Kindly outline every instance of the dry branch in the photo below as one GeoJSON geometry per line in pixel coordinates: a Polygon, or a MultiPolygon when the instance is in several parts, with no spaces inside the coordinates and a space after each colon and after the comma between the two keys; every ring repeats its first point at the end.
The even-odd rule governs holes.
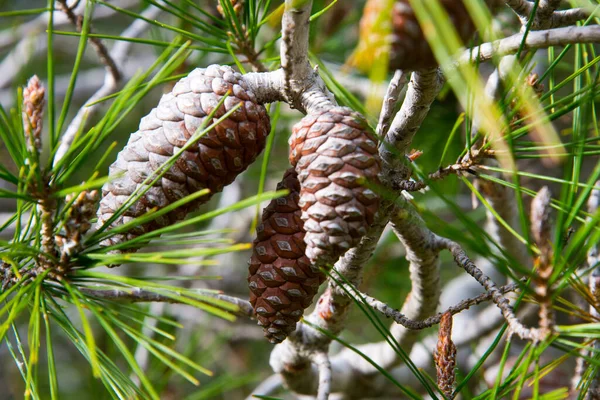
{"type": "MultiPolygon", "coordinates": [[[[79,288],[80,291],[90,297],[104,300],[135,303],[144,302],[159,302],[175,304],[181,304],[183,302],[172,296],[151,291],[141,288],[134,287],[125,289],[111,289],[107,290],[103,289],[79,288]]],[[[252,307],[248,301],[231,296],[202,290],[199,290],[197,294],[227,302],[239,307],[239,311],[235,315],[252,318],[253,316],[253,311],[252,307]]],[[[185,292],[175,294],[185,296],[185,292]]]]}
{"type": "MultiPolygon", "coordinates": [[[[551,47],[552,46],[563,46],[576,43],[596,43],[600,42],[600,26],[595,25],[581,27],[573,26],[562,28],[529,32],[524,42],[524,49],[527,50],[551,47]]],[[[509,37],[492,42],[485,43],[467,50],[458,57],[457,62],[462,63],[471,62],[483,62],[493,58],[516,53],[519,49],[523,40],[524,34],[519,33],[509,37]]]]}
{"type": "MultiPolygon", "coordinates": [[[[55,165],[65,156],[82,126],[94,113],[98,111],[102,104],[96,102],[105,97],[116,92],[122,77],[122,68],[127,58],[133,42],[127,41],[121,41],[116,43],[110,53],[106,55],[107,59],[111,60],[111,64],[107,64],[103,85],[90,97],[84,106],[80,108],[63,135],[58,149],[56,151],[53,163],[55,165]],[[115,73],[111,65],[119,70],[118,74],[115,73]]],[[[133,23],[122,32],[120,36],[127,38],[134,38],[139,36],[145,32],[149,27],[149,23],[142,19],[136,19],[133,23]]],[[[154,6],[150,6],[141,14],[146,18],[151,20],[157,17],[162,12],[160,8],[154,6]]]]}
{"type": "Polygon", "coordinates": [[[478,268],[469,258],[462,248],[455,242],[448,239],[440,238],[438,242],[439,246],[451,252],[457,265],[464,269],[468,273],[476,279],[487,291],[491,293],[493,302],[499,307],[512,333],[523,339],[531,340],[537,342],[545,338],[545,333],[535,328],[528,328],[523,325],[516,316],[508,299],[504,297],[493,281],[478,268]]]}
{"type": "MultiPolygon", "coordinates": [[[[478,296],[464,300],[454,306],[448,308],[448,309],[433,316],[422,320],[412,320],[400,311],[391,307],[385,303],[366,294],[358,293],[355,288],[344,285],[344,287],[352,293],[356,293],[365,303],[386,317],[392,319],[398,324],[412,330],[422,330],[439,324],[444,314],[449,312],[452,316],[484,302],[489,301],[493,298],[491,293],[484,293],[478,296]]],[[[519,284],[513,283],[498,288],[502,294],[509,293],[519,289],[519,284]]]]}
{"type": "MultiPolygon", "coordinates": [[[[121,74],[115,62],[109,54],[107,49],[102,41],[95,37],[89,37],[88,40],[93,46],[101,61],[113,77],[114,81],[119,81],[121,77],[121,74]]],[[[57,0],[57,9],[63,11],[69,20],[77,29],[81,33],[83,29],[83,16],[77,15],[69,5],[68,5],[66,0],[57,0]]],[[[88,8],[90,6],[88,2],[87,4],[88,8]]]]}
{"type": "Polygon", "coordinates": [[[400,93],[404,88],[407,82],[407,74],[400,70],[396,70],[390,82],[386,93],[384,97],[384,101],[382,107],[377,128],[377,132],[381,135],[385,135],[388,131],[392,120],[395,114],[395,109],[399,100],[400,93]]]}

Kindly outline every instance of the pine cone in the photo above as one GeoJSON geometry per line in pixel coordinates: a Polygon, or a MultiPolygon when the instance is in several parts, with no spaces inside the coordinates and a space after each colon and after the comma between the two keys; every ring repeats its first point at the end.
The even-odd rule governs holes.
{"type": "MultiPolygon", "coordinates": [[[[392,12],[392,38],[390,56],[390,69],[397,69],[416,70],[435,67],[437,62],[432,52],[408,0],[396,0],[392,12]]],[[[468,41],[473,35],[476,29],[462,0],[440,0],[440,4],[444,7],[451,21],[462,41],[468,41]]]]}
{"type": "Polygon", "coordinates": [[[249,264],[249,275],[250,301],[256,313],[260,325],[264,327],[265,335],[271,343],[278,343],[284,340],[295,328],[304,311],[311,303],[325,277],[319,269],[314,269],[305,254],[304,234],[300,208],[298,204],[300,187],[296,173],[292,167],[285,174],[277,189],[287,189],[291,192],[287,196],[273,200],[264,210],[261,223],[257,228],[257,237],[254,242],[253,254],[249,264]]]}
{"type": "MultiPolygon", "coordinates": [[[[377,58],[377,48],[390,42],[389,69],[417,70],[435,67],[437,63],[415,15],[408,0],[395,0],[391,13],[392,27],[391,38],[387,38],[387,32],[382,27],[381,18],[388,16],[381,14],[391,12],[387,9],[388,0],[367,0],[360,23],[359,36],[359,44],[349,63],[364,72],[369,72],[377,58]]],[[[466,9],[462,0],[440,0],[440,4],[444,7],[463,42],[468,41],[473,35],[475,31],[475,26],[466,9]]],[[[486,4],[493,10],[499,6],[500,0],[485,0],[486,4]]]]}
{"type": "MultiPolygon", "coordinates": [[[[266,137],[270,130],[270,120],[265,108],[257,103],[254,94],[248,89],[243,77],[228,66],[211,65],[205,69],[196,69],[176,84],[171,93],[163,95],[157,107],[141,120],[138,132],[134,133],[109,170],[109,176],[124,175],[104,185],[98,216],[99,227],[113,215],[135,190],[190,139],[226,93],[230,94],[208,125],[241,102],[242,106],[183,153],[171,169],[134,204],[113,222],[113,226],[124,224],[152,209],[160,209],[192,193],[208,188],[211,194],[219,192],[252,163],[264,147],[266,137]]],[[[209,196],[204,196],[142,226],[135,227],[124,235],[116,235],[102,243],[106,246],[119,243],[145,233],[174,223],[184,218],[186,214],[208,200],[209,196]]]]}
{"type": "Polygon", "coordinates": [[[381,166],[377,153],[377,141],[374,135],[370,133],[366,122],[361,115],[347,108],[335,107],[317,114],[308,115],[295,125],[290,140],[291,151],[290,160],[297,170],[301,187],[299,204],[302,210],[307,248],[306,255],[313,264],[319,266],[331,265],[350,248],[356,246],[374,220],[379,204],[379,197],[364,184],[376,185],[381,166]]]}

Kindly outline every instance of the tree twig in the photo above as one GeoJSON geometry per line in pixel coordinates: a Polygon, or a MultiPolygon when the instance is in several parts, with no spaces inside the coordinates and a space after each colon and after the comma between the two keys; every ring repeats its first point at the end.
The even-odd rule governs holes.
{"type": "Polygon", "coordinates": [[[291,107],[296,108],[303,112],[331,107],[333,99],[320,78],[317,71],[312,69],[308,60],[309,26],[310,15],[313,4],[312,0],[285,0],[285,10],[282,20],[282,42],[280,51],[284,82],[283,89],[287,101],[291,107]]]}
{"type": "Polygon", "coordinates": [[[493,281],[486,275],[472,262],[459,244],[451,240],[444,238],[439,238],[437,243],[439,247],[447,250],[451,252],[457,265],[462,268],[479,282],[492,296],[492,300],[500,309],[512,333],[523,339],[531,340],[537,342],[544,338],[545,334],[538,329],[525,327],[516,316],[509,301],[500,291],[493,281]]]}
{"type": "Polygon", "coordinates": [[[407,74],[400,70],[396,70],[390,82],[386,93],[384,99],[377,128],[377,132],[381,135],[385,135],[388,131],[394,114],[395,108],[398,102],[400,94],[407,82],[407,74]]]}
{"type": "MultiPolygon", "coordinates": [[[[107,290],[103,289],[79,288],[80,291],[88,296],[104,300],[135,303],[140,302],[161,302],[175,304],[183,303],[180,300],[160,293],[152,292],[142,288],[136,287],[124,289],[113,289],[107,290]]],[[[198,294],[204,296],[213,298],[230,303],[239,307],[239,311],[235,313],[236,315],[251,318],[253,318],[253,309],[250,303],[246,300],[223,294],[199,290],[198,294]]],[[[186,293],[177,293],[181,295],[186,293]]]]}
{"type": "Polygon", "coordinates": [[[523,25],[525,25],[529,19],[530,16],[533,9],[533,3],[526,0],[506,0],[506,4],[511,8],[520,19],[523,25]]]}
{"type": "Polygon", "coordinates": [[[269,396],[273,394],[283,387],[282,380],[280,374],[273,374],[262,382],[253,390],[251,395],[246,398],[246,400],[256,400],[255,394],[263,396],[269,396]]]}
{"type": "Polygon", "coordinates": [[[540,315],[540,328],[545,331],[549,332],[553,329],[555,322],[555,315],[552,305],[552,289],[550,278],[553,272],[553,254],[551,234],[551,222],[550,218],[551,206],[551,194],[548,187],[544,186],[536,195],[531,204],[531,211],[530,215],[532,236],[540,252],[539,256],[536,260],[536,283],[535,294],[540,306],[539,317],[540,315]]]}
{"type": "MultiPolygon", "coordinates": [[[[48,11],[39,15],[35,18],[23,23],[18,26],[12,26],[0,32],[0,51],[3,51],[17,42],[33,35],[41,34],[45,29],[48,23],[50,12],[48,11]]],[[[69,24],[70,22],[67,16],[62,11],[54,9],[53,15],[53,24],[55,28],[69,24]]],[[[94,10],[94,20],[100,19],[109,18],[115,15],[116,11],[107,7],[103,7],[94,10]]],[[[120,8],[129,8],[138,4],[139,0],[121,0],[112,2],[120,8]]],[[[74,13],[81,13],[85,8],[86,2],[80,2],[74,9],[74,13]]],[[[47,34],[43,33],[44,38],[47,34]]]]}
{"type": "Polygon", "coordinates": [[[315,354],[314,361],[317,366],[319,373],[319,383],[318,387],[317,400],[328,400],[330,395],[331,387],[332,374],[331,365],[328,354],[325,352],[320,352],[315,354]]]}
{"type": "MultiPolygon", "coordinates": [[[[600,26],[596,25],[579,27],[577,26],[529,32],[523,44],[525,50],[551,47],[552,46],[563,46],[576,43],[596,43],[600,42],[600,26]]],[[[520,33],[509,37],[492,42],[485,43],[467,50],[458,57],[457,62],[462,63],[471,62],[483,62],[489,60],[493,57],[514,54],[518,51],[524,38],[524,34],[520,33]]]]}
{"type": "MultiPolygon", "coordinates": [[[[55,154],[53,165],[55,165],[66,155],[76,136],[87,119],[95,113],[103,104],[95,102],[117,91],[122,74],[115,74],[111,64],[116,68],[122,68],[128,55],[128,53],[133,43],[129,41],[119,41],[115,45],[111,52],[107,56],[112,63],[108,65],[103,84],[88,100],[84,106],[80,108],[63,135],[59,146],[55,154]]],[[[137,19],[121,33],[120,37],[133,38],[137,37],[142,34],[149,28],[149,24],[143,19],[137,19]]],[[[144,18],[152,20],[158,16],[162,11],[160,8],[150,5],[142,14],[144,18]]]]}
{"type": "MultiPolygon", "coordinates": [[[[106,67],[113,77],[115,81],[119,81],[121,74],[115,62],[110,55],[107,49],[101,40],[95,37],[89,37],[88,39],[96,51],[101,61],[106,67]]],[[[79,32],[81,32],[83,28],[83,17],[80,15],[76,15],[73,8],[68,5],[66,0],[57,0],[57,9],[63,11],[71,23],[76,27],[79,32]]]]}
{"type": "MultiPolygon", "coordinates": [[[[413,72],[408,88],[405,99],[399,111],[394,118],[385,137],[380,154],[383,160],[389,167],[390,171],[396,170],[403,157],[399,157],[395,154],[404,154],[407,150],[415,135],[429,111],[431,105],[442,87],[443,79],[437,69],[413,72]]],[[[402,176],[400,180],[406,180],[407,176],[402,176]]],[[[397,171],[393,171],[395,176],[397,171]]]]}
{"type": "MultiPolygon", "coordinates": [[[[346,289],[357,294],[365,303],[386,317],[391,318],[397,323],[411,330],[421,330],[431,327],[440,323],[442,316],[446,313],[453,315],[457,314],[474,306],[492,299],[492,293],[484,293],[478,296],[467,299],[431,317],[421,320],[412,320],[400,311],[375,298],[363,293],[357,292],[356,288],[345,285],[346,289]]],[[[517,290],[519,287],[519,283],[512,283],[498,288],[501,293],[504,294],[517,290]]]]}

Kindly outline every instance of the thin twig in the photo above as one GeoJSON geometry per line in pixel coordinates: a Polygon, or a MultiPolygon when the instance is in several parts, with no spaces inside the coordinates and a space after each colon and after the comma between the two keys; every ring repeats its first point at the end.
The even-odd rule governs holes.
{"type": "MultiPolygon", "coordinates": [[[[101,289],[79,288],[80,291],[88,296],[104,300],[135,303],[140,302],[161,302],[175,304],[186,304],[180,300],[160,293],[149,291],[145,289],[137,287],[123,289],[113,289],[107,290],[101,289]]],[[[230,303],[239,307],[239,311],[235,312],[236,315],[251,318],[253,318],[253,309],[251,305],[248,301],[231,296],[217,293],[199,290],[198,294],[204,296],[213,298],[230,303]]],[[[178,295],[185,295],[185,293],[175,293],[178,295]]]]}
{"type": "Polygon", "coordinates": [[[531,211],[530,215],[532,236],[540,252],[540,256],[536,260],[537,269],[536,272],[536,283],[535,294],[540,306],[539,317],[540,315],[540,328],[545,331],[549,332],[553,329],[555,322],[555,315],[552,305],[552,287],[550,282],[550,278],[553,272],[552,264],[553,260],[552,238],[550,214],[551,210],[551,194],[548,187],[544,186],[536,195],[531,204],[531,211]]]}
{"type": "MultiPolygon", "coordinates": [[[[96,51],[101,61],[106,67],[109,70],[115,81],[120,81],[121,74],[115,62],[109,54],[109,53],[102,41],[98,38],[94,37],[89,37],[88,39],[96,51]]],[[[78,32],[82,32],[83,26],[83,16],[75,14],[74,9],[69,6],[68,5],[66,0],[57,0],[57,8],[64,12],[71,23],[77,28],[78,32]]]]}
{"type": "MultiPolygon", "coordinates": [[[[540,0],[532,26],[532,30],[537,30],[572,25],[578,21],[586,19],[589,13],[585,8],[576,8],[560,11],[556,11],[559,7],[562,0],[540,0]]],[[[521,21],[522,26],[526,26],[532,16],[534,6],[534,2],[526,0],[506,0],[507,5],[513,9],[521,21]]]]}
{"type": "Polygon", "coordinates": [[[282,42],[280,51],[283,74],[283,88],[286,99],[290,106],[304,112],[331,107],[333,99],[320,78],[317,71],[312,69],[308,57],[308,47],[309,23],[313,0],[285,0],[285,10],[282,20],[282,42]]]}
{"type": "MultiPolygon", "coordinates": [[[[49,18],[50,12],[46,12],[36,18],[18,26],[11,26],[0,33],[0,51],[4,50],[16,43],[10,52],[5,55],[0,65],[0,88],[6,88],[11,86],[17,77],[23,70],[25,66],[30,65],[32,59],[46,51],[47,47],[47,35],[45,31],[49,18]]],[[[112,9],[107,7],[98,7],[94,9],[93,19],[95,20],[112,17],[117,12],[112,9]]],[[[53,19],[53,24],[55,28],[65,25],[70,23],[66,15],[61,11],[55,9],[53,19]]],[[[132,0],[123,0],[114,2],[116,6],[126,9],[137,5],[140,1],[132,0]]],[[[76,14],[84,11],[87,2],[82,2],[74,11],[76,14]]],[[[4,106],[8,104],[4,93],[0,97],[4,106]]],[[[13,92],[11,87],[10,94],[12,96],[13,92]]],[[[60,43],[54,43],[60,47],[60,43]]]]}
{"type": "Polygon", "coordinates": [[[390,166],[390,169],[396,169],[402,158],[397,156],[397,154],[403,155],[408,149],[413,138],[429,111],[431,105],[442,87],[443,79],[437,69],[413,72],[408,88],[405,99],[399,111],[394,118],[385,136],[385,140],[382,144],[383,150],[379,152],[384,162],[390,166]]]}
{"type": "MultiPolygon", "coordinates": [[[[475,297],[470,298],[463,301],[434,316],[421,320],[413,320],[409,318],[404,314],[398,310],[391,307],[385,303],[375,298],[363,293],[358,292],[356,288],[345,285],[346,289],[353,293],[357,293],[357,297],[362,299],[368,305],[386,317],[391,318],[397,323],[411,330],[421,330],[431,327],[440,323],[442,316],[446,313],[453,315],[457,314],[474,306],[492,299],[492,294],[488,292],[475,297]]],[[[497,288],[501,293],[505,294],[519,289],[519,283],[513,283],[497,288]]]]}
{"type": "MultiPolygon", "coordinates": [[[[84,106],[80,108],[63,135],[59,146],[55,154],[53,165],[55,165],[66,155],[76,136],[80,131],[82,126],[94,113],[98,111],[102,104],[97,101],[117,91],[122,74],[115,75],[112,68],[107,68],[105,75],[103,84],[88,100],[84,106]]],[[[119,41],[113,48],[108,57],[116,67],[122,68],[127,58],[128,54],[133,42],[129,41],[119,41]]],[[[120,36],[127,38],[134,38],[139,36],[145,32],[150,26],[146,20],[142,19],[136,19],[133,23],[122,32],[120,36]]],[[[149,6],[142,14],[146,19],[151,20],[156,18],[163,11],[159,8],[154,6],[149,6]]]]}
{"type": "Polygon", "coordinates": [[[318,387],[317,400],[328,400],[330,395],[331,387],[332,374],[331,365],[329,358],[326,352],[319,352],[314,355],[314,361],[317,366],[319,373],[319,383],[318,387]]]}
{"type": "Polygon", "coordinates": [[[551,24],[553,14],[560,6],[561,0],[540,0],[538,6],[534,22],[532,26],[532,29],[536,30],[549,28],[551,24]]]}
{"type": "Polygon", "coordinates": [[[585,8],[580,8],[567,9],[569,10],[555,11],[552,15],[549,28],[565,27],[568,26],[575,25],[577,22],[582,21],[588,18],[590,14],[585,8]]]}
{"type": "Polygon", "coordinates": [[[407,82],[407,74],[400,70],[396,70],[393,77],[390,82],[384,98],[377,129],[378,135],[384,135],[388,132],[392,118],[394,117],[394,113],[399,99],[400,94],[407,82]]]}
{"type": "MultiPolygon", "coordinates": [[[[33,19],[16,26],[11,26],[0,32],[0,51],[3,51],[17,42],[32,36],[40,34],[45,37],[46,33],[43,33],[47,26],[49,20],[50,12],[48,11],[39,15],[33,19]]],[[[53,11],[53,26],[56,28],[69,24],[70,22],[66,15],[60,10],[53,11]]],[[[108,7],[102,7],[94,10],[94,20],[100,19],[109,18],[115,15],[118,12],[108,7]]],[[[119,1],[110,1],[117,7],[126,9],[137,5],[140,1],[136,0],[121,0],[119,1]]],[[[76,14],[84,11],[87,2],[81,2],[74,10],[76,14]]]]}
{"type": "Polygon", "coordinates": [[[521,47],[522,41],[524,50],[552,47],[550,46],[564,46],[570,44],[596,43],[600,42],[600,26],[596,25],[579,27],[577,26],[529,32],[523,43],[524,34],[520,33],[509,37],[492,42],[485,43],[467,50],[460,55],[457,60],[458,63],[475,62],[483,62],[489,60],[494,57],[515,54],[521,47]]]}
{"type": "Polygon", "coordinates": [[[533,8],[533,4],[527,0],[506,0],[506,4],[510,7],[521,20],[522,24],[525,25],[530,17],[533,8]]]}
{"type": "Polygon", "coordinates": [[[245,399],[248,400],[256,400],[254,394],[264,396],[269,396],[275,393],[283,387],[283,383],[280,374],[273,374],[266,379],[262,382],[251,392],[252,394],[245,399]]]}
{"type": "Polygon", "coordinates": [[[472,262],[459,244],[448,239],[444,238],[439,238],[437,243],[439,247],[447,250],[451,252],[457,265],[462,268],[479,282],[492,296],[492,300],[498,307],[501,311],[512,333],[523,339],[527,339],[536,342],[540,341],[545,337],[545,333],[535,328],[528,328],[523,325],[516,316],[509,301],[500,291],[493,281],[486,275],[472,262]]]}

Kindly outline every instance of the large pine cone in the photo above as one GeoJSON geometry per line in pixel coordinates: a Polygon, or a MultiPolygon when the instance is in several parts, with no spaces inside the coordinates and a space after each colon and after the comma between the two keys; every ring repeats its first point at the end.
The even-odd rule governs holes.
{"type": "Polygon", "coordinates": [[[346,107],[335,107],[317,114],[309,114],[294,126],[290,142],[291,149],[290,160],[297,172],[301,187],[299,204],[302,210],[307,248],[306,255],[313,264],[322,267],[335,263],[339,257],[349,249],[356,246],[373,221],[379,205],[379,196],[364,184],[377,185],[381,166],[377,153],[377,140],[369,130],[367,123],[361,115],[346,107]]]}
{"type": "MultiPolygon", "coordinates": [[[[391,44],[389,64],[390,69],[417,70],[435,67],[437,63],[410,4],[410,0],[395,0],[391,12],[392,26],[391,39],[387,42],[391,44]]],[[[374,51],[373,46],[382,46],[386,41],[381,26],[380,18],[382,13],[387,11],[388,0],[367,0],[360,23],[360,42],[355,59],[350,62],[366,72],[372,67],[366,60],[373,57],[374,51]]],[[[440,4],[444,7],[463,42],[468,42],[475,32],[475,27],[463,2],[469,0],[440,0],[440,4]]],[[[498,7],[500,0],[486,0],[486,4],[492,9],[498,7]]]]}
{"type": "MultiPolygon", "coordinates": [[[[257,103],[254,95],[248,88],[242,76],[228,66],[211,65],[205,69],[198,68],[177,83],[170,93],[163,95],[157,107],[141,120],[138,132],[134,133],[109,170],[109,176],[124,175],[104,185],[103,194],[98,212],[98,227],[108,220],[138,187],[175,153],[184,146],[226,93],[231,93],[206,127],[239,103],[243,105],[184,152],[170,170],[145,194],[121,216],[113,222],[113,226],[123,224],[153,209],[160,209],[192,193],[208,188],[211,194],[219,192],[251,164],[264,147],[266,137],[270,130],[270,120],[266,109],[257,103]]],[[[148,223],[130,230],[126,235],[116,235],[102,243],[106,246],[129,240],[139,235],[174,223],[184,218],[186,214],[208,200],[210,196],[204,196],[148,223]]]]}
{"type": "Polygon", "coordinates": [[[292,167],[285,174],[278,186],[278,190],[287,189],[291,192],[287,196],[273,200],[264,210],[261,223],[257,228],[257,237],[254,242],[253,254],[249,264],[249,275],[250,301],[256,313],[260,325],[264,327],[265,335],[271,343],[278,343],[284,340],[295,328],[304,311],[311,303],[325,277],[319,269],[313,268],[305,254],[304,231],[300,208],[298,204],[300,187],[296,173],[292,167]]]}
{"type": "MultiPolygon", "coordinates": [[[[392,12],[392,40],[390,54],[390,69],[396,69],[417,70],[435,67],[437,62],[432,52],[408,0],[396,0],[392,12]]],[[[458,34],[463,42],[467,41],[473,36],[475,29],[473,22],[462,0],[440,0],[458,34]]]]}

